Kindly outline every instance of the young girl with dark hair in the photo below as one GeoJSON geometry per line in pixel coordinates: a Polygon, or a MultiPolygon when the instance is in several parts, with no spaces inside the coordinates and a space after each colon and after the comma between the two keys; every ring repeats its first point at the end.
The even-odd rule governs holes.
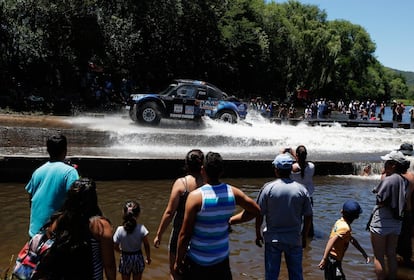
{"type": "Polygon", "coordinates": [[[113,239],[116,251],[121,252],[119,267],[119,271],[121,274],[123,280],[131,279],[132,274],[134,280],[142,279],[142,274],[145,267],[145,263],[149,264],[151,263],[150,250],[148,239],[149,232],[145,226],[141,224],[137,224],[137,220],[140,214],[140,205],[135,201],[128,201],[124,204],[123,211],[123,225],[118,227],[115,232],[113,239]],[[146,256],[146,260],[144,263],[144,258],[141,249],[142,243],[144,246],[146,256]]]}

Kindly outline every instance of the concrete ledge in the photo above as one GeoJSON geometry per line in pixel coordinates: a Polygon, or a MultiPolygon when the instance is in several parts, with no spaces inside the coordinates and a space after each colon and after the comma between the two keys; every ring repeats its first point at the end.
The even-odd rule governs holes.
{"type": "MultiPolygon", "coordinates": [[[[81,176],[93,178],[95,180],[138,180],[161,179],[174,179],[183,174],[184,161],[172,159],[138,159],[116,158],[74,158],[70,158],[72,164],[77,164],[81,176]]],[[[0,159],[0,182],[28,182],[33,171],[49,159],[45,157],[11,157],[4,157],[0,159]]],[[[225,172],[224,177],[231,178],[262,178],[274,176],[273,169],[270,161],[236,160],[226,160],[225,172]]],[[[316,175],[342,175],[354,173],[354,165],[350,162],[314,162],[316,175]]]]}

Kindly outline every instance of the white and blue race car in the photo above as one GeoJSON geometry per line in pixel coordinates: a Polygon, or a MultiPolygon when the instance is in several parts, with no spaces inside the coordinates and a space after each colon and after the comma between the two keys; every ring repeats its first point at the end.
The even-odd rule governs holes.
{"type": "Polygon", "coordinates": [[[154,93],[136,94],[131,95],[126,107],[132,120],[145,125],[158,125],[162,118],[186,120],[200,120],[202,116],[207,116],[213,119],[218,119],[226,122],[235,123],[240,119],[246,119],[248,105],[234,97],[228,97],[228,95],[215,86],[209,83],[197,80],[177,79],[170,84],[168,88],[158,94],[154,93]]]}

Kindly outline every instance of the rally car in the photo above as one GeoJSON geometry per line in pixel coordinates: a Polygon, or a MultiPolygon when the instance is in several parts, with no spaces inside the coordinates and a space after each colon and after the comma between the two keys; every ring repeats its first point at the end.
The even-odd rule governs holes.
{"type": "Polygon", "coordinates": [[[229,97],[222,90],[211,84],[203,81],[183,79],[177,79],[170,84],[168,88],[158,94],[154,93],[132,94],[129,99],[126,107],[132,120],[145,125],[158,125],[162,118],[170,119],[191,120],[200,120],[202,116],[207,116],[214,119],[219,119],[226,122],[235,123],[240,119],[245,119],[248,107],[246,103],[242,102],[234,97],[229,97]]]}

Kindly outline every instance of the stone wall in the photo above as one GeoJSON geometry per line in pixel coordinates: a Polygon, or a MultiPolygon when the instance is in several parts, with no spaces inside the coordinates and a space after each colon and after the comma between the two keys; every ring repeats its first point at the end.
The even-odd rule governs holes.
{"type": "MultiPolygon", "coordinates": [[[[176,178],[184,173],[184,161],[172,159],[133,159],[111,158],[96,158],[87,157],[83,158],[70,158],[72,164],[77,164],[79,173],[84,177],[89,177],[95,180],[138,180],[161,179],[172,179],[176,178]]],[[[4,157],[0,159],[0,182],[27,182],[30,178],[33,171],[38,167],[48,160],[48,158],[36,157],[4,157]]],[[[270,178],[274,176],[273,168],[270,161],[262,161],[226,160],[224,177],[231,178],[270,178]]],[[[354,167],[352,163],[348,162],[315,162],[315,175],[341,175],[354,173],[354,167]]]]}

